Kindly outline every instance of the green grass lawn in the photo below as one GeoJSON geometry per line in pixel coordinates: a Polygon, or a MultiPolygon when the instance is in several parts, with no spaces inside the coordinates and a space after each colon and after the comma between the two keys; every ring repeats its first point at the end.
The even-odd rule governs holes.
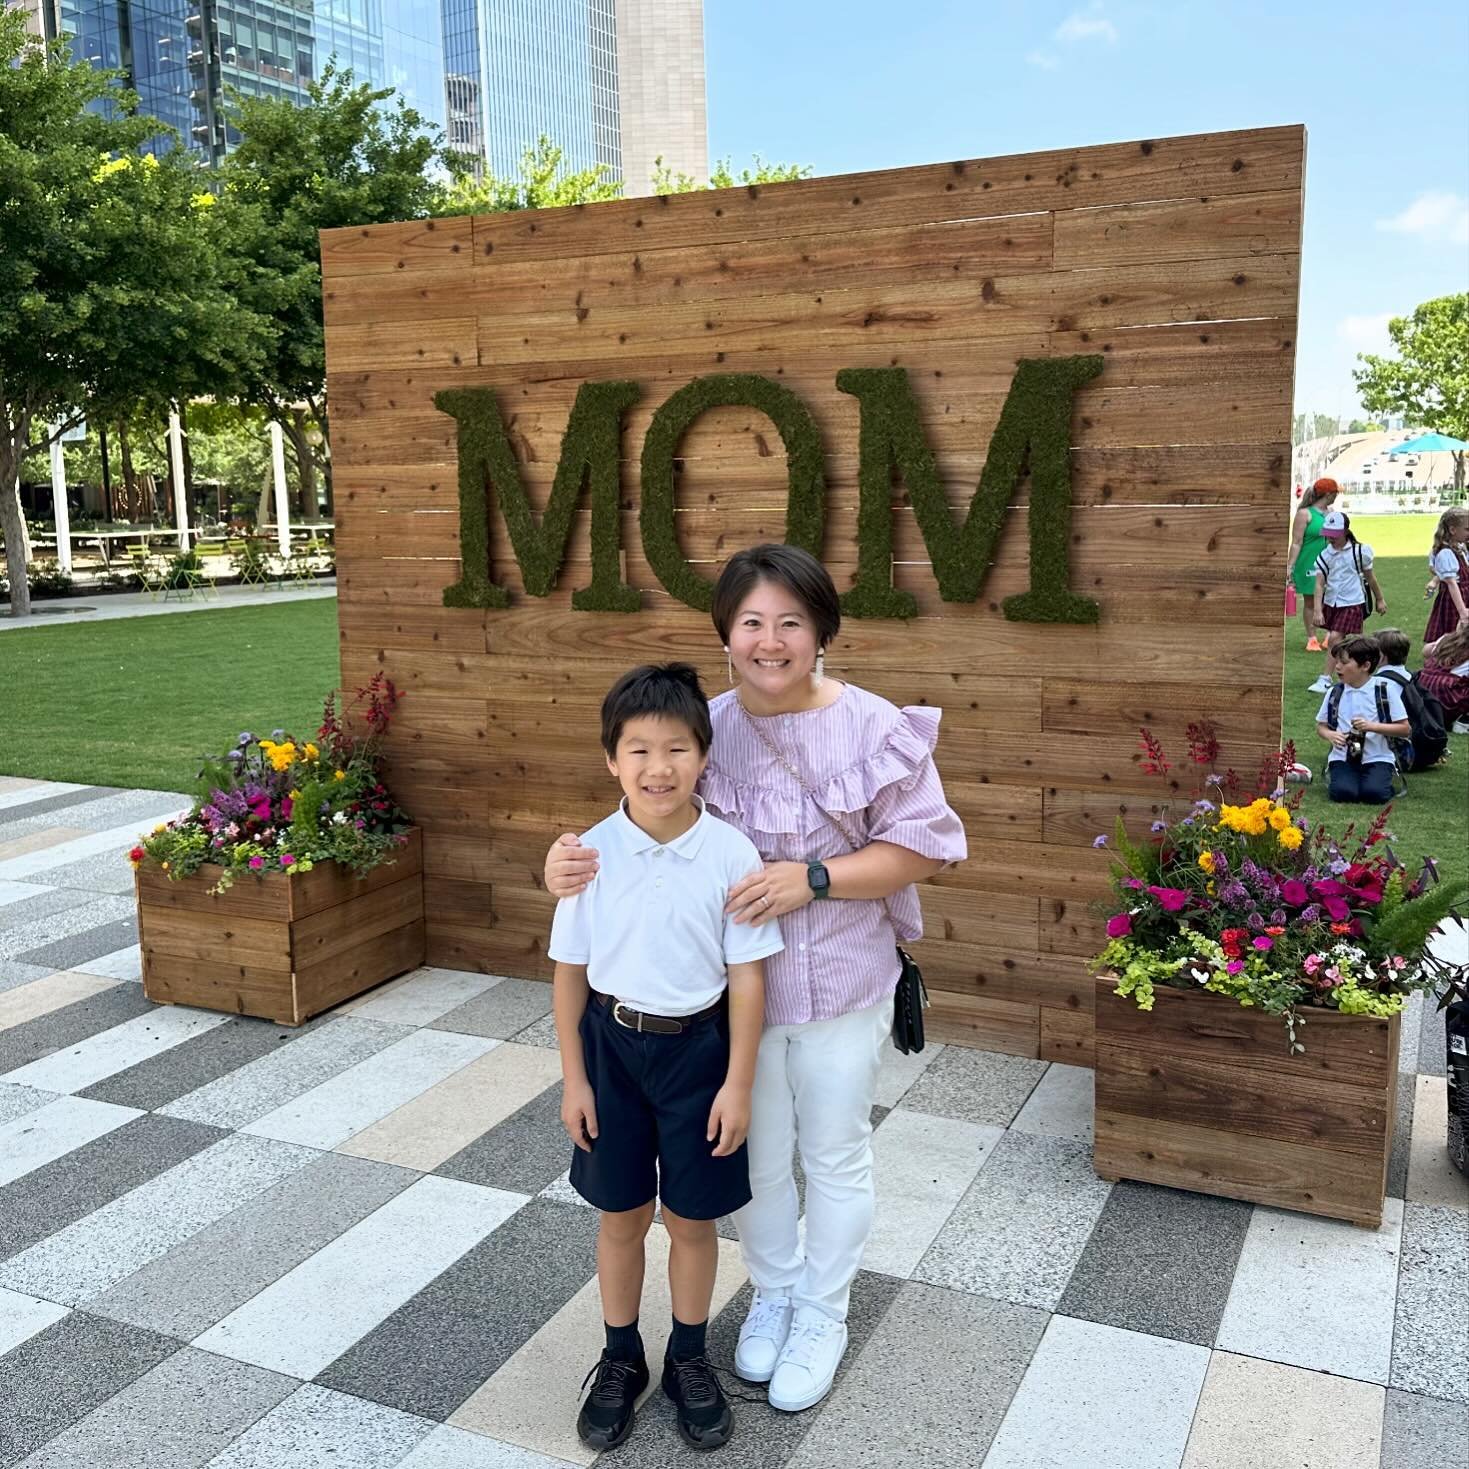
{"type": "MultiPolygon", "coordinates": [[[[1433,770],[1408,777],[1408,795],[1394,803],[1390,827],[1393,850],[1413,867],[1423,854],[1435,857],[1445,877],[1469,877],[1469,736],[1453,735],[1448,759],[1433,770]]],[[[1369,618],[1366,631],[1397,625],[1412,639],[1409,667],[1421,667],[1421,639],[1431,605],[1422,595],[1428,572],[1427,554],[1437,517],[1430,514],[1353,518],[1352,530],[1374,549],[1376,574],[1390,610],[1386,616],[1369,618]]],[[[1312,769],[1315,779],[1305,792],[1302,811],[1340,831],[1355,814],[1371,820],[1372,808],[1333,805],[1326,798],[1325,772],[1327,745],[1315,734],[1315,718],[1322,696],[1305,692],[1322,668],[1322,655],[1308,652],[1299,616],[1287,622],[1283,716],[1284,737],[1295,741],[1300,759],[1312,769]]]]}
{"type": "Polygon", "coordinates": [[[190,790],[204,754],[225,752],[243,730],[260,733],[283,727],[308,736],[319,726],[323,699],[339,678],[335,598],[112,620],[69,626],[44,626],[0,632],[0,690],[4,690],[0,727],[0,774],[126,787],[190,790]]]}

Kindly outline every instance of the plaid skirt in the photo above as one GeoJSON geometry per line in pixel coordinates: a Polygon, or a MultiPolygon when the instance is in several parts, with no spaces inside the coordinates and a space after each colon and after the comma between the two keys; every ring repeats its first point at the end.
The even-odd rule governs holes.
{"type": "Polygon", "coordinates": [[[1458,612],[1450,596],[1449,584],[1440,582],[1434,603],[1425,629],[1423,642],[1427,644],[1435,641],[1458,626],[1458,612]]]}
{"type": "Polygon", "coordinates": [[[1426,664],[1418,675],[1418,681],[1423,692],[1436,698],[1443,705],[1446,722],[1451,723],[1456,720],[1469,719],[1469,677],[1456,675],[1448,669],[1432,664],[1426,664]]]}
{"type": "Polygon", "coordinates": [[[1326,628],[1330,632],[1346,635],[1361,633],[1364,627],[1365,604],[1360,603],[1341,607],[1324,604],[1322,610],[1326,628]]]}

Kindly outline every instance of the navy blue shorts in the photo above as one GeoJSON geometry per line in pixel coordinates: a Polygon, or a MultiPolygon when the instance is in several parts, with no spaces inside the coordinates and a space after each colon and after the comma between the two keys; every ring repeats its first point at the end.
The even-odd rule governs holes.
{"type": "Polygon", "coordinates": [[[600,1211],[623,1212],[640,1208],[658,1196],[672,1212],[690,1220],[717,1219],[742,1207],[751,1200],[746,1145],[727,1157],[712,1157],[715,1144],[706,1138],[710,1109],[726,1077],[729,1055],[728,1015],[722,1010],[675,1035],[633,1031],[615,1021],[610,1009],[590,997],[579,1028],[586,1072],[595,1098],[599,1137],[591,1141],[590,1153],[574,1147],[570,1181],[579,1194],[600,1211]]]}

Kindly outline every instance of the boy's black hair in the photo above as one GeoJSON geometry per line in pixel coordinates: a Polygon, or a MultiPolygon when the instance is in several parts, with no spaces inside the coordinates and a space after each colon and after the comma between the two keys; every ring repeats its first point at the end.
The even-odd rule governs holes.
{"type": "Polygon", "coordinates": [[[1366,666],[1371,673],[1375,671],[1383,659],[1376,637],[1356,634],[1341,639],[1336,645],[1336,652],[1339,659],[1349,659],[1357,664],[1366,666]]]}
{"type": "Polygon", "coordinates": [[[659,665],[642,665],[627,672],[612,687],[604,699],[601,712],[601,734],[603,747],[609,758],[615,758],[617,745],[625,725],[630,720],[645,716],[667,718],[681,722],[689,728],[702,754],[707,754],[712,742],[712,728],[708,703],[695,669],[684,662],[659,665]]]}
{"type": "Polygon", "coordinates": [[[1382,628],[1375,631],[1372,635],[1382,656],[1382,662],[1396,666],[1405,664],[1410,652],[1411,642],[1408,636],[1397,628],[1382,628]]]}
{"type": "Polygon", "coordinates": [[[728,643],[731,625],[744,599],[759,581],[769,581],[784,587],[801,603],[813,620],[819,648],[824,648],[835,638],[841,623],[840,597],[830,575],[817,559],[799,547],[773,542],[746,548],[734,554],[724,567],[715,586],[711,609],[713,622],[722,642],[728,643]]]}

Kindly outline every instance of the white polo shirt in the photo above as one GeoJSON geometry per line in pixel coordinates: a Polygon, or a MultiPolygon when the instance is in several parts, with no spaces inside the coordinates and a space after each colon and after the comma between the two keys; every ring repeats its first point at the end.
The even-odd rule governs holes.
{"type": "Polygon", "coordinates": [[[582,893],[557,903],[548,952],[554,961],[587,966],[589,986],[643,1012],[673,1017],[693,1014],[710,1006],[727,986],[726,965],[767,958],[784,948],[777,922],[737,925],[723,912],[730,888],[763,865],[757,849],[747,837],[706,810],[700,797],[693,798],[701,813],[692,827],[672,843],[658,843],[627,817],[625,805],[581,836],[581,843],[599,851],[599,871],[582,893]]]}
{"type": "MultiPolygon", "coordinates": [[[[1353,717],[1360,716],[1372,722],[1378,722],[1377,703],[1373,685],[1378,682],[1374,676],[1357,690],[1341,684],[1342,692],[1335,728],[1341,732],[1350,732],[1353,717]]],[[[1365,733],[1363,763],[1391,762],[1394,758],[1387,737],[1375,731],[1365,733]]],[[[1399,687],[1389,681],[1383,681],[1380,686],[1385,689],[1389,723],[1404,720],[1408,717],[1399,687]]],[[[1328,693],[1323,699],[1317,715],[1318,724],[1327,722],[1332,695],[1328,693]]],[[[1347,759],[1345,749],[1332,747],[1328,764],[1347,759]]]]}
{"type": "Polygon", "coordinates": [[[1358,542],[1355,547],[1344,543],[1339,550],[1329,545],[1319,554],[1312,573],[1324,576],[1323,604],[1335,607],[1348,607],[1366,603],[1367,597],[1364,575],[1373,567],[1373,552],[1371,546],[1358,542]],[[1358,571],[1358,561],[1361,567],[1361,575],[1358,571]]]}

